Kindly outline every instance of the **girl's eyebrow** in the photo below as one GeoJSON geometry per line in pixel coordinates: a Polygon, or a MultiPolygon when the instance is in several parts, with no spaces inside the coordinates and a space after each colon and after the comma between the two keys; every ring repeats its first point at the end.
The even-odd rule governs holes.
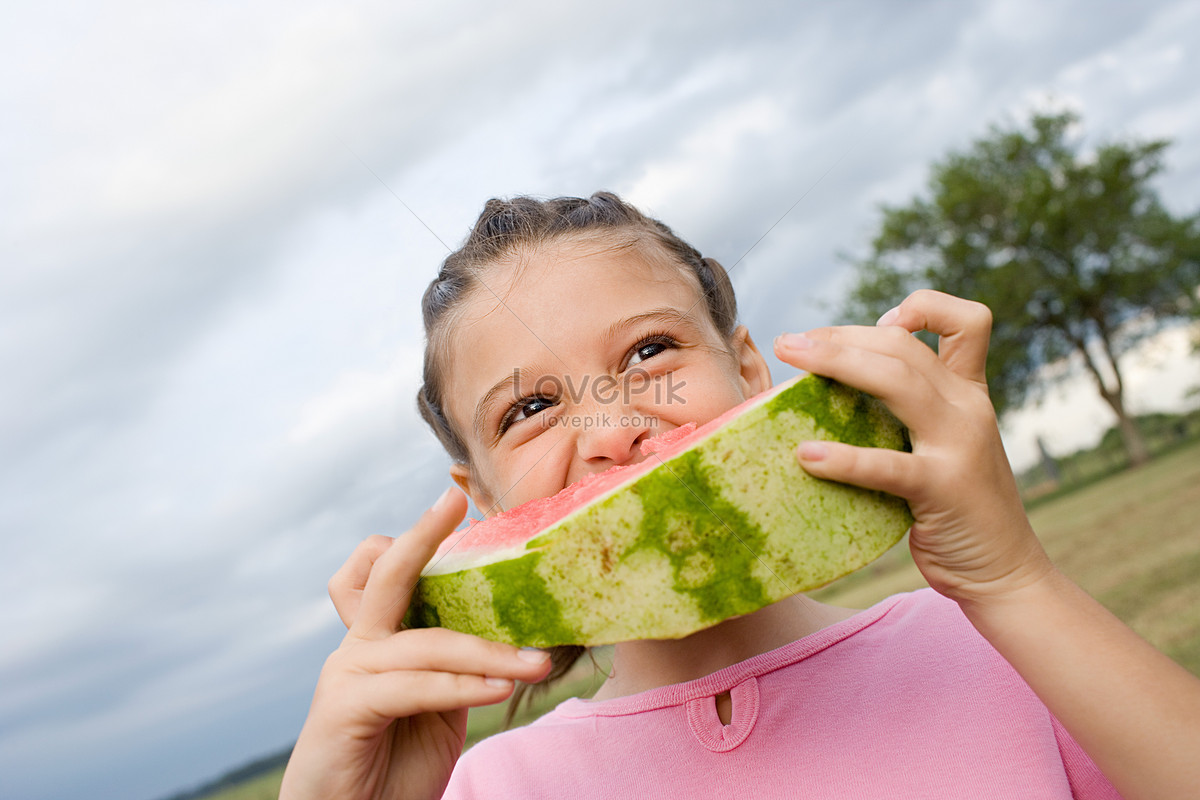
{"type": "Polygon", "coordinates": [[[515,369],[507,377],[498,382],[489,389],[477,404],[473,420],[473,427],[477,438],[484,439],[484,429],[488,412],[499,395],[513,387],[520,374],[519,370],[515,369]]]}
{"type": "Polygon", "coordinates": [[[654,322],[672,327],[683,326],[690,329],[694,329],[694,322],[688,317],[687,313],[670,306],[663,306],[632,316],[621,319],[609,326],[602,335],[601,341],[607,344],[619,337],[626,329],[645,323],[654,322]]]}

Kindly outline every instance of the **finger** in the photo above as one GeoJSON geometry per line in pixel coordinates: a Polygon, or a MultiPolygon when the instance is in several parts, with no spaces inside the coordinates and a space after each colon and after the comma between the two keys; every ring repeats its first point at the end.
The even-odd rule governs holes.
{"type": "Polygon", "coordinates": [[[898,326],[911,332],[927,330],[939,336],[939,358],[954,372],[970,380],[985,384],[986,359],[992,323],[991,311],[983,304],[932,290],[918,290],[907,297],[899,306],[883,315],[878,324],[898,326]]]}
{"type": "Polygon", "coordinates": [[[515,685],[513,681],[494,677],[431,671],[405,671],[384,673],[370,676],[362,688],[369,706],[379,716],[390,719],[403,718],[426,712],[441,712],[464,708],[494,704],[503,701],[511,695],[515,685]]]}
{"type": "Polygon", "coordinates": [[[434,554],[440,542],[448,536],[465,515],[467,504],[465,495],[451,487],[418,521],[408,532],[396,538],[391,547],[374,562],[362,594],[358,611],[348,634],[361,639],[382,639],[398,630],[421,570],[434,554]]]}
{"type": "Polygon", "coordinates": [[[797,450],[798,459],[805,470],[816,477],[854,485],[864,488],[881,491],[914,501],[924,482],[920,479],[917,458],[911,454],[878,448],[865,448],[825,441],[809,441],[801,444],[797,450]]]}
{"type": "Polygon", "coordinates": [[[549,672],[550,654],[542,650],[518,648],[512,645],[489,641],[476,636],[438,628],[404,630],[383,640],[359,643],[352,656],[357,667],[373,672],[404,670],[424,670],[495,676],[531,682],[541,680],[549,672]]]}
{"type": "Polygon", "coordinates": [[[786,334],[776,339],[777,353],[781,359],[796,366],[801,366],[795,359],[804,357],[802,352],[807,346],[803,339],[835,343],[846,348],[856,348],[903,360],[926,375],[933,383],[945,383],[941,379],[946,370],[935,351],[901,327],[895,326],[880,327],[847,325],[816,328],[801,334],[786,334]]]}
{"type": "Polygon", "coordinates": [[[362,594],[372,567],[377,559],[390,548],[394,540],[390,537],[379,535],[373,535],[359,544],[353,553],[329,581],[328,588],[329,594],[344,625],[349,628],[357,614],[362,594]]]}
{"type": "MultiPolygon", "coordinates": [[[[930,409],[944,405],[946,400],[937,387],[938,375],[946,372],[929,349],[906,334],[885,333],[877,330],[873,337],[877,339],[908,340],[903,357],[843,343],[837,334],[824,339],[794,334],[777,339],[776,350],[783,360],[809,372],[825,376],[868,393],[882,400],[897,418],[916,433],[929,418],[930,409]],[[938,369],[929,369],[930,363],[938,369]]],[[[838,334],[842,329],[829,329],[838,334]]]]}

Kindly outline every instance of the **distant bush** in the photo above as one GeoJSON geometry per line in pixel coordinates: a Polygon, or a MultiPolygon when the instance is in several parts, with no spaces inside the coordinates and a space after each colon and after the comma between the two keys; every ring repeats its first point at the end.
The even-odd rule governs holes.
{"type": "Polygon", "coordinates": [[[285,766],[291,754],[293,748],[290,746],[283,750],[260,758],[228,772],[215,779],[193,789],[187,790],[163,798],[160,800],[200,800],[225,789],[238,785],[285,766]]]}
{"type": "MultiPolygon", "coordinates": [[[[1045,464],[1039,463],[1018,475],[1018,484],[1028,504],[1061,494],[1091,483],[1101,478],[1127,468],[1130,462],[1119,431],[1114,425],[1106,431],[1097,444],[1054,459],[1058,474],[1056,480],[1048,471],[1045,464]]],[[[1200,408],[1183,414],[1153,413],[1136,417],[1136,422],[1152,455],[1159,455],[1200,437],[1200,408]]]]}

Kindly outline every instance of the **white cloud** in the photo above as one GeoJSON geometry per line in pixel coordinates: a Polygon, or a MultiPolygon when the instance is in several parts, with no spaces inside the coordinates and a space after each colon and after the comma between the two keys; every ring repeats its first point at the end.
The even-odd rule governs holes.
{"type": "Polygon", "coordinates": [[[797,203],[734,273],[746,319],[760,338],[828,319],[812,297],[830,297],[847,275],[835,252],[860,248],[872,229],[876,202],[902,202],[920,188],[929,160],[1048,95],[1079,104],[1090,129],[1177,137],[1163,191],[1184,209],[1199,203],[1200,107],[1192,43],[1200,20],[1193,3],[1166,3],[1156,8],[1076,3],[858,4],[816,8],[773,4],[618,3],[589,9],[586,21],[569,5],[275,4],[263,1],[192,9],[114,3],[68,9],[53,3],[16,8],[0,36],[1,145],[0,233],[7,244],[0,270],[0,543],[0,580],[20,601],[0,608],[7,649],[0,661],[0,708],[7,710],[0,770],[16,776],[6,797],[105,796],[94,777],[165,793],[242,757],[266,751],[294,736],[326,639],[336,632],[323,583],[362,536],[402,531],[447,482],[445,458],[412,409],[423,336],[416,305],[437,264],[491,194],[624,191],[707,251],[733,262],[797,203]],[[63,742],[86,743],[72,769],[50,769],[63,742]],[[435,239],[397,200],[392,191],[437,233],[435,239]]]}
{"type": "MultiPolygon", "coordinates": [[[[758,150],[786,126],[786,119],[778,101],[767,95],[747,99],[726,109],[724,113],[706,120],[683,138],[669,156],[646,164],[641,175],[626,193],[630,201],[646,209],[667,208],[681,210],[680,206],[699,205],[708,206],[712,198],[695,193],[696,183],[722,185],[746,176],[728,175],[729,166],[738,164],[746,152],[758,150]]],[[[692,208],[692,214],[702,215],[705,208],[692,208]]]]}
{"type": "Polygon", "coordinates": [[[386,411],[392,407],[399,395],[396,375],[387,373],[352,372],[341,375],[330,390],[307,401],[301,409],[297,423],[288,431],[287,440],[293,445],[305,445],[318,438],[343,436],[347,429],[366,420],[378,420],[387,416],[386,411]]]}

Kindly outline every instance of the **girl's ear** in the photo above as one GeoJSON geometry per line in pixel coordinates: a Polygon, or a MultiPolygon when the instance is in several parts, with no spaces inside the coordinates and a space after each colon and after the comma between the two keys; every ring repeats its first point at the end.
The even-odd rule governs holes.
{"type": "Polygon", "coordinates": [[[486,516],[490,516],[489,512],[493,504],[490,494],[483,490],[476,480],[468,465],[459,463],[452,463],[450,469],[450,473],[452,478],[462,491],[468,495],[474,503],[477,509],[486,516]]]}
{"type": "Polygon", "coordinates": [[[772,387],[772,382],[768,364],[751,337],[749,331],[743,324],[735,329],[731,343],[731,349],[738,361],[740,379],[744,396],[748,398],[772,387]]]}

